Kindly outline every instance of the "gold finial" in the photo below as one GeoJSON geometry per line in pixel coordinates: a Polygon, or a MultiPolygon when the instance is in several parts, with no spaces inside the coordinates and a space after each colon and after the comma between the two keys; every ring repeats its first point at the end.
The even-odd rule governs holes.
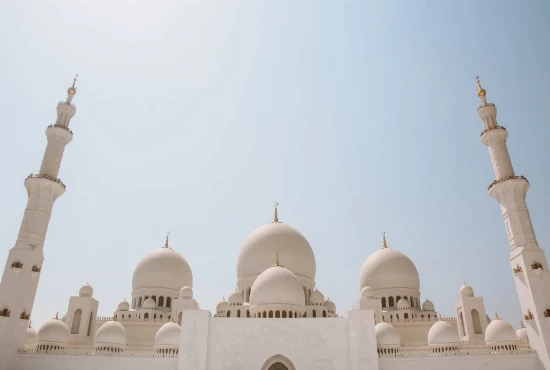
{"type": "Polygon", "coordinates": [[[482,88],[480,81],[479,76],[474,77],[476,78],[477,83],[478,87],[477,92],[478,97],[480,97],[481,98],[486,96],[486,90],[482,88]]]}
{"type": "Polygon", "coordinates": [[[386,235],[386,233],[384,232],[382,233],[383,239],[383,247],[381,248],[387,248],[386,235]]]}
{"type": "Polygon", "coordinates": [[[274,266],[280,266],[279,260],[279,256],[277,252],[276,255],[276,261],[274,266]]]}
{"type": "Polygon", "coordinates": [[[76,74],[73,81],[72,86],[69,88],[68,88],[67,92],[69,96],[73,96],[76,95],[76,89],[75,85],[77,80],[78,74],[76,74]]]}
{"type": "Polygon", "coordinates": [[[278,202],[275,202],[274,207],[275,207],[274,210],[274,222],[279,222],[278,215],[278,202]]]}
{"type": "Polygon", "coordinates": [[[169,238],[170,232],[168,232],[166,237],[165,244],[165,248],[169,248],[169,238]]]}
{"type": "Polygon", "coordinates": [[[56,313],[55,320],[59,320],[58,315],[58,310],[56,313]]]}
{"type": "Polygon", "coordinates": [[[500,320],[500,319],[497,312],[495,310],[495,320],[500,320]]]}

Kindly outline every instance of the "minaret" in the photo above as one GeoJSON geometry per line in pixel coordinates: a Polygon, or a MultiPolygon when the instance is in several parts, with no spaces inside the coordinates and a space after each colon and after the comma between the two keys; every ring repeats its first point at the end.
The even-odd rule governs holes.
{"type": "Polygon", "coordinates": [[[27,327],[33,306],[44,259],[43,248],[47,230],[55,200],[65,192],[65,186],[58,177],[60,167],[65,147],[72,139],[73,135],[69,128],[69,124],[77,109],[71,102],[76,92],[76,76],[72,85],[67,91],[68,95],[67,100],[59,103],[57,107],[57,119],[55,124],[47,127],[46,134],[48,142],[43,158],[39,173],[30,175],[26,178],[24,183],[28,196],[28,200],[19,232],[15,245],[9,252],[5,268],[0,285],[0,359],[0,369],[14,368],[9,362],[14,360],[18,348],[23,344],[27,327]]]}
{"type": "Polygon", "coordinates": [[[499,202],[508,238],[511,255],[510,260],[522,311],[527,325],[530,346],[535,349],[545,369],[550,370],[550,279],[547,261],[543,250],[539,248],[532,225],[528,208],[525,199],[530,184],[524,176],[515,176],[506,142],[508,135],[507,130],[503,127],[498,125],[496,118],[497,111],[495,105],[487,102],[485,91],[477,78],[478,88],[477,93],[481,101],[477,111],[484,125],[484,130],[481,134],[481,141],[488,146],[496,178],[488,187],[489,194],[499,202]]]}

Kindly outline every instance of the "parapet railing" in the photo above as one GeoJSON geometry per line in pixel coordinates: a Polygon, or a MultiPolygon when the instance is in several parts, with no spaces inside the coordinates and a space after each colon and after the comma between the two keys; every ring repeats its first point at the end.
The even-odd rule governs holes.
{"type": "Polygon", "coordinates": [[[437,357],[460,356],[472,356],[495,355],[507,355],[530,354],[534,354],[535,352],[531,347],[519,347],[516,349],[504,350],[506,349],[494,349],[490,347],[455,347],[455,349],[447,350],[442,350],[437,348],[421,349],[400,349],[392,353],[378,353],[379,357],[390,358],[413,357],[437,357]]]}
{"type": "Polygon", "coordinates": [[[85,356],[96,356],[119,357],[129,357],[152,358],[173,358],[178,357],[178,353],[165,354],[157,353],[157,349],[129,350],[124,350],[120,352],[116,352],[96,351],[95,349],[83,348],[73,348],[53,350],[41,350],[22,348],[17,352],[20,354],[47,355],[85,356]]]}

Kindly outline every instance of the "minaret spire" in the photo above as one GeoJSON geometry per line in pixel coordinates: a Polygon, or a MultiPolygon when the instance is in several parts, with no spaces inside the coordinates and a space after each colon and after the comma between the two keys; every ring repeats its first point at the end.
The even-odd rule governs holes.
{"type": "Polygon", "coordinates": [[[166,237],[165,244],[165,248],[169,248],[169,238],[170,232],[168,232],[166,237]]]}
{"type": "Polygon", "coordinates": [[[39,173],[29,175],[24,182],[28,196],[28,200],[17,239],[14,246],[9,252],[0,286],[0,307],[7,308],[10,313],[9,317],[0,317],[4,321],[0,327],[0,370],[12,368],[17,351],[24,341],[28,321],[19,317],[29,317],[32,311],[44,258],[43,250],[45,239],[55,200],[65,192],[65,186],[58,176],[65,147],[72,139],[73,135],[69,128],[70,121],[76,112],[76,108],[71,102],[76,92],[76,77],[67,91],[68,95],[67,100],[60,102],[57,106],[57,117],[56,124],[46,127],[47,144],[39,173]],[[13,274],[14,268],[19,270],[17,274],[13,274]]]}
{"type": "Polygon", "coordinates": [[[541,362],[546,370],[550,370],[550,324],[547,317],[547,286],[544,282],[548,279],[548,264],[543,250],[539,248],[526,202],[526,195],[530,185],[525,177],[515,175],[507,145],[508,131],[503,127],[498,125],[496,117],[497,111],[495,104],[487,102],[485,89],[482,87],[478,77],[476,77],[478,87],[477,94],[481,100],[481,104],[477,110],[485,128],[481,135],[481,141],[488,147],[496,179],[488,187],[488,193],[499,202],[507,234],[511,254],[510,260],[522,311],[525,319],[530,345],[537,353],[541,362]]]}
{"type": "Polygon", "coordinates": [[[383,239],[383,244],[382,248],[384,249],[387,248],[386,233],[384,232],[382,233],[383,239]]]}
{"type": "Polygon", "coordinates": [[[278,215],[278,202],[275,202],[274,207],[274,222],[279,222],[278,215]]]}

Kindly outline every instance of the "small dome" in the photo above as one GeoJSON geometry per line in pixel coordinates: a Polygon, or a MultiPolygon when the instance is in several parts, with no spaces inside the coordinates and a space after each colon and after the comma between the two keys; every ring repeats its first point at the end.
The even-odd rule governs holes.
{"type": "Polygon", "coordinates": [[[67,326],[61,320],[53,319],[46,322],[40,329],[37,334],[37,344],[65,344],[69,342],[69,332],[67,326]]]}
{"type": "Polygon", "coordinates": [[[188,286],[184,286],[180,291],[179,293],[179,297],[182,298],[186,298],[188,299],[193,298],[193,292],[192,288],[188,286]]]}
{"type": "Polygon", "coordinates": [[[324,303],[325,307],[327,307],[328,311],[333,313],[336,312],[336,307],[334,302],[328,298],[327,299],[324,303]]]}
{"type": "Polygon", "coordinates": [[[216,307],[216,313],[225,312],[229,309],[229,305],[228,301],[224,298],[219,302],[218,303],[216,307]]]}
{"type": "Polygon", "coordinates": [[[521,328],[516,331],[516,333],[518,340],[523,341],[527,341],[529,340],[528,337],[527,329],[526,328],[522,326],[521,328]]]}
{"type": "Polygon", "coordinates": [[[396,305],[397,310],[398,309],[408,309],[410,308],[410,304],[408,300],[403,298],[400,298],[396,305]]]}
{"type": "Polygon", "coordinates": [[[310,298],[309,300],[310,304],[317,305],[321,305],[323,304],[325,300],[324,296],[319,290],[315,289],[311,294],[310,298]]]}
{"type": "Polygon", "coordinates": [[[146,255],[138,264],[134,272],[132,283],[133,290],[144,288],[161,288],[172,289],[178,291],[185,286],[193,287],[193,277],[191,269],[185,258],[177,252],[170,248],[165,247],[154,250],[146,255]]]}
{"type": "Polygon", "coordinates": [[[259,275],[273,264],[273,259],[276,253],[283,259],[285,267],[298,276],[303,276],[314,280],[316,271],[315,257],[312,249],[308,241],[299,231],[284,223],[278,222],[270,222],[253,231],[247,238],[242,245],[239,252],[237,260],[237,273],[238,279],[242,279],[251,276],[259,275]]]}
{"type": "Polygon", "coordinates": [[[515,331],[512,326],[505,321],[501,320],[497,318],[490,323],[487,327],[485,333],[485,340],[487,344],[498,344],[513,343],[518,341],[518,337],[515,331]]]}
{"type": "Polygon", "coordinates": [[[156,307],[156,303],[153,299],[149,297],[144,302],[142,308],[145,309],[155,309],[156,307]]]}
{"type": "Polygon", "coordinates": [[[361,268],[360,273],[360,289],[369,286],[374,289],[406,288],[418,291],[420,286],[419,274],[413,262],[403,253],[393,248],[381,248],[367,258],[361,268]]]}
{"type": "Polygon", "coordinates": [[[92,297],[93,293],[93,289],[88,283],[86,284],[80,288],[79,292],[79,296],[82,297],[92,297]]]}
{"type": "Polygon", "coordinates": [[[230,305],[242,305],[244,302],[244,298],[242,293],[238,291],[235,291],[231,293],[228,298],[228,301],[230,305]]]}
{"type": "Polygon", "coordinates": [[[361,298],[367,299],[374,298],[374,289],[369,286],[366,286],[361,289],[361,298]]]}
{"type": "Polygon", "coordinates": [[[431,346],[455,346],[460,344],[460,340],[459,336],[458,329],[449,323],[445,321],[439,321],[432,325],[428,333],[428,344],[431,346]]]}
{"type": "Polygon", "coordinates": [[[426,299],[422,305],[422,310],[425,311],[435,311],[435,309],[434,305],[430,300],[426,299]]]}
{"type": "Polygon", "coordinates": [[[37,331],[33,328],[29,326],[27,329],[26,335],[25,338],[25,342],[29,343],[33,343],[36,341],[37,337],[37,331]]]}
{"type": "Polygon", "coordinates": [[[391,348],[400,347],[401,342],[400,341],[400,336],[397,330],[390,324],[385,322],[381,322],[375,325],[375,331],[377,343],[377,346],[381,348],[391,348]]]}
{"type": "Polygon", "coordinates": [[[129,311],[130,307],[130,305],[125,299],[118,304],[118,311],[129,311]]]}
{"type": "Polygon", "coordinates": [[[172,348],[179,347],[180,341],[181,327],[177,324],[173,322],[168,322],[161,327],[157,332],[155,338],[155,346],[159,348],[172,348]]]}
{"type": "Polygon", "coordinates": [[[95,339],[95,346],[126,346],[127,342],[127,334],[125,328],[117,321],[108,321],[100,327],[96,334],[95,339]]]}
{"type": "Polygon", "coordinates": [[[473,288],[469,285],[465,283],[461,286],[460,291],[460,295],[464,297],[474,297],[474,293],[473,288]]]}
{"type": "Polygon", "coordinates": [[[289,270],[281,266],[276,265],[266,270],[259,275],[253,284],[251,289],[250,302],[251,306],[257,306],[277,304],[302,306],[305,306],[305,298],[302,285],[296,276],[289,270]]]}

